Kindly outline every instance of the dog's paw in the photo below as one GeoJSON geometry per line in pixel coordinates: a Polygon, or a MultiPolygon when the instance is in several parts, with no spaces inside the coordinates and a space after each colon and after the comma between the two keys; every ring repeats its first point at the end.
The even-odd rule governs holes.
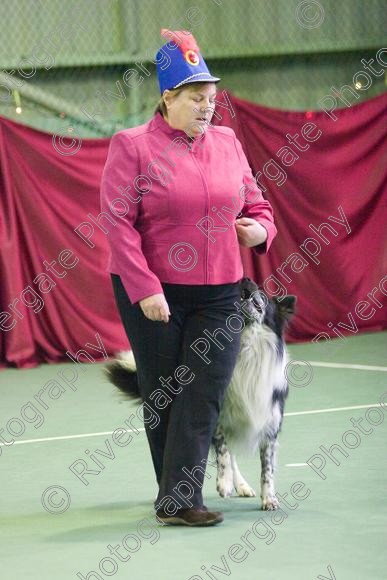
{"type": "Polygon", "coordinates": [[[238,496],[241,497],[254,497],[257,495],[256,494],[253,488],[251,488],[247,482],[240,482],[235,488],[238,496]]]}
{"type": "Polygon", "coordinates": [[[231,496],[233,492],[233,486],[232,481],[229,481],[224,477],[220,478],[218,478],[217,481],[216,488],[220,496],[225,498],[231,496]]]}
{"type": "Polygon", "coordinates": [[[278,498],[277,500],[276,496],[268,495],[263,497],[262,498],[262,510],[269,511],[278,509],[279,505],[278,498]]]}

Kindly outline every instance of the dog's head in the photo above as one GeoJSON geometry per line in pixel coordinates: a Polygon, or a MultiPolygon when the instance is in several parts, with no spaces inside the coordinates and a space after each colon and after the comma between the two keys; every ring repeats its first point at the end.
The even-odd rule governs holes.
{"type": "Polygon", "coordinates": [[[260,290],[255,282],[248,278],[243,278],[240,283],[241,299],[241,312],[244,318],[244,321],[246,325],[256,322],[257,323],[262,323],[264,319],[266,309],[268,302],[267,296],[260,290]]]}
{"type": "Polygon", "coordinates": [[[288,295],[280,299],[278,298],[269,299],[267,295],[261,290],[255,282],[248,278],[243,278],[240,283],[241,297],[241,311],[246,326],[253,323],[265,324],[273,330],[279,336],[281,336],[286,322],[291,318],[295,311],[296,297],[292,295],[288,295]]]}

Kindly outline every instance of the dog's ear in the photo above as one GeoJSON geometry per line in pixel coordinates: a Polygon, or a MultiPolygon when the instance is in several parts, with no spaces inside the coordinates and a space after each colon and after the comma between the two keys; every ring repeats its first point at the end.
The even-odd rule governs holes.
{"type": "Polygon", "coordinates": [[[296,296],[292,295],[287,295],[281,299],[277,298],[273,299],[276,305],[277,312],[282,319],[287,320],[291,318],[295,312],[296,296]]]}

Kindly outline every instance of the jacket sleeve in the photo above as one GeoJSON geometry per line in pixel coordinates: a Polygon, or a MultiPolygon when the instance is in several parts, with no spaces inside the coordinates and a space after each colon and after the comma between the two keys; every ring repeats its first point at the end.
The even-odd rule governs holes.
{"type": "Polygon", "coordinates": [[[149,268],[145,257],[142,252],[141,245],[141,236],[135,226],[139,211],[140,200],[139,196],[133,189],[133,182],[136,176],[140,173],[137,152],[134,144],[130,138],[121,133],[116,133],[111,140],[106,163],[102,174],[100,198],[102,211],[107,213],[117,224],[110,226],[108,241],[115,266],[114,273],[119,275],[131,302],[133,304],[148,296],[164,292],[158,278],[149,268]],[[112,213],[110,203],[116,199],[124,200],[129,208],[126,216],[121,204],[117,206],[114,213],[112,213]],[[132,189],[129,194],[124,198],[120,196],[119,186],[125,190],[129,184],[132,189]],[[118,213],[122,213],[122,217],[117,217],[118,213]]]}
{"type": "Polygon", "coordinates": [[[263,198],[262,192],[258,187],[251,170],[241,144],[239,140],[235,137],[235,143],[240,163],[243,169],[243,181],[245,188],[245,203],[241,211],[242,216],[254,219],[264,227],[267,231],[267,238],[265,242],[261,244],[252,247],[255,253],[260,254],[267,253],[274,238],[277,232],[274,222],[273,210],[269,202],[263,198]]]}

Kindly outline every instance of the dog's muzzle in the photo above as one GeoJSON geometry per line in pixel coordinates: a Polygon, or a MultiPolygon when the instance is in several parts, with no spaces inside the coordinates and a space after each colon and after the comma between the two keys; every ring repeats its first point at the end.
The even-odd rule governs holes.
{"type": "Polygon", "coordinates": [[[245,324],[249,324],[254,323],[262,324],[265,314],[266,301],[262,297],[261,293],[258,292],[253,294],[248,298],[242,299],[242,312],[245,320],[245,324]]]}

